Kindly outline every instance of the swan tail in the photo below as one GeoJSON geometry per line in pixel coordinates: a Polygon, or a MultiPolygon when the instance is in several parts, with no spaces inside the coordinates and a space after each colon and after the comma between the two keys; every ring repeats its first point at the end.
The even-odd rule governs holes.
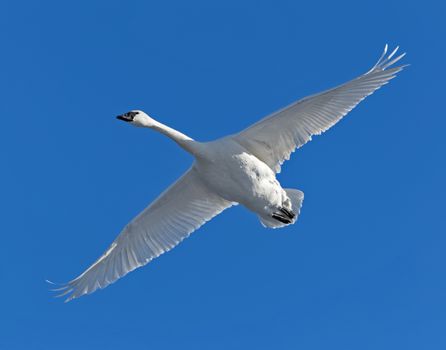
{"type": "Polygon", "coordinates": [[[269,228],[279,228],[287,226],[293,224],[297,221],[303,203],[304,195],[302,191],[295,189],[285,189],[285,193],[286,192],[291,202],[291,210],[284,208],[282,208],[278,211],[272,214],[272,216],[258,216],[263,226],[269,228]]]}
{"type": "Polygon", "coordinates": [[[295,221],[296,221],[300,213],[304,198],[304,193],[301,191],[297,189],[284,189],[292,203],[292,210],[295,214],[296,216],[295,221]]]}

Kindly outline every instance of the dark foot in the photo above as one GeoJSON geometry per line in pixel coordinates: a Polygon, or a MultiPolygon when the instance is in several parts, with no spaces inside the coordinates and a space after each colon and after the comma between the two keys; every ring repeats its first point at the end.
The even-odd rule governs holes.
{"type": "Polygon", "coordinates": [[[279,212],[280,213],[273,213],[272,216],[275,219],[285,224],[291,224],[293,220],[288,217],[279,212]]]}
{"type": "Polygon", "coordinates": [[[291,224],[296,216],[292,211],[285,208],[280,208],[280,211],[278,212],[273,213],[272,216],[275,219],[285,224],[291,224]]]}
{"type": "Polygon", "coordinates": [[[280,211],[288,217],[288,218],[293,219],[296,217],[295,213],[290,210],[289,210],[285,208],[280,208],[280,211]]]}

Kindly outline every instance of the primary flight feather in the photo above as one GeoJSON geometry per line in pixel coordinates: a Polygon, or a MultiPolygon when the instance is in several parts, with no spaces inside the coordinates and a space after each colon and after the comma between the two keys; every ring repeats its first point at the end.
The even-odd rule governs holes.
{"type": "Polygon", "coordinates": [[[299,215],[304,196],[300,190],[282,188],[276,177],[284,161],[289,159],[291,153],[335,124],[366,97],[395,77],[405,66],[390,67],[406,54],[394,57],[398,47],[388,57],[386,44],[383,54],[375,65],[366,73],[340,86],[302,99],[274,113],[239,133],[210,142],[198,142],[180,132],[160,123],[141,111],[136,110],[125,113],[117,118],[136,126],[151,128],[166,135],[195,157],[195,161],[187,172],[126,226],[102,256],[78,277],[56,289],[61,292],[58,296],[67,296],[67,301],[106,287],[131,271],[146,264],[166,251],[170,250],[202,225],[232,205],[241,204],[258,215],[260,221],[265,227],[278,228],[295,223],[299,215]]]}

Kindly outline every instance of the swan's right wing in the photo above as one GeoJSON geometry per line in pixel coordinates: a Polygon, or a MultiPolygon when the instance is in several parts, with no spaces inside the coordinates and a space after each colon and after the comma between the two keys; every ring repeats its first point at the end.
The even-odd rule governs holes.
{"type": "Polygon", "coordinates": [[[282,163],[290,157],[291,153],[312,139],[312,135],[318,135],[327,130],[335,124],[366,97],[391,80],[404,66],[389,68],[402,58],[404,54],[392,59],[398,47],[386,58],[387,44],[384,52],[374,67],[361,76],[337,87],[315,95],[304,98],[267,117],[232,137],[276,172],[280,172],[282,163]]]}
{"type": "Polygon", "coordinates": [[[68,295],[67,301],[106,287],[131,271],[146,264],[152,260],[175,246],[206,222],[233,204],[210,191],[197,175],[196,170],[192,167],[174,184],[163,193],[148,207],[127,225],[116,239],[102,256],[84,272],[76,278],[57,290],[63,291],[60,296],[68,295]]]}

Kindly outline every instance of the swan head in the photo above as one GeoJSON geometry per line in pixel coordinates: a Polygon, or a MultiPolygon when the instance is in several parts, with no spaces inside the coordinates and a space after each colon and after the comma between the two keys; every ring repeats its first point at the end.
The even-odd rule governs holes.
{"type": "Polygon", "coordinates": [[[117,119],[127,122],[135,126],[140,127],[151,127],[155,125],[156,121],[150,117],[144,112],[139,110],[133,110],[128,112],[121,115],[117,116],[117,119]]]}

